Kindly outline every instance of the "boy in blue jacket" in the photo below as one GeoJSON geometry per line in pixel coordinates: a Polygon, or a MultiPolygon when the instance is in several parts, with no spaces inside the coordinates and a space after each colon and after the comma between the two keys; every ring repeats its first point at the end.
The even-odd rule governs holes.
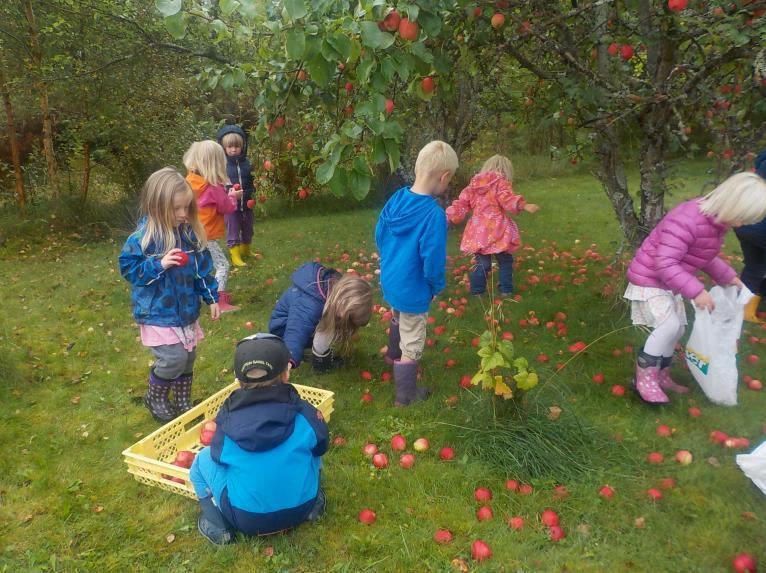
{"type": "Polygon", "coordinates": [[[216,138],[218,142],[225,150],[227,161],[227,174],[233,186],[239,184],[243,192],[241,197],[237,202],[236,210],[232,213],[225,215],[227,245],[230,251],[232,262],[235,266],[247,266],[242,257],[250,256],[250,245],[252,241],[254,217],[251,205],[255,191],[251,165],[247,157],[248,138],[244,130],[236,125],[225,125],[218,132],[216,138]]]}
{"type": "Polygon", "coordinates": [[[325,500],[319,481],[322,455],[327,451],[329,434],[327,425],[319,411],[300,397],[294,387],[289,384],[289,352],[283,341],[275,335],[259,333],[241,340],[235,350],[234,369],[241,388],[234,391],[222,405],[216,418],[217,427],[210,446],[200,451],[191,468],[190,479],[198,496],[201,510],[198,525],[199,532],[213,543],[221,545],[233,542],[235,530],[250,535],[264,535],[294,527],[305,521],[314,521],[324,512],[325,500]]]}
{"type": "Polygon", "coordinates": [[[389,342],[386,360],[392,364],[396,386],[395,406],[404,406],[425,398],[431,393],[429,389],[417,386],[418,363],[425,345],[427,313],[431,301],[445,288],[447,221],[445,213],[434,198],[444,193],[458,166],[458,156],[449,144],[437,140],[429,143],[419,152],[415,167],[415,181],[411,187],[405,187],[394,193],[384,206],[376,227],[376,241],[380,256],[380,280],[384,298],[393,308],[394,314],[389,331],[389,342]]]}

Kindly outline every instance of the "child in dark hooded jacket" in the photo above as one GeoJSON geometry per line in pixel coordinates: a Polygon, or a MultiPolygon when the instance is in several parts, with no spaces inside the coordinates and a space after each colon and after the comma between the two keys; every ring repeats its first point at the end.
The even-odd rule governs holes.
{"type": "Polygon", "coordinates": [[[201,510],[198,526],[200,533],[215,544],[227,544],[233,542],[235,530],[251,536],[278,532],[318,518],[324,510],[325,498],[320,486],[321,456],[327,452],[329,432],[321,412],[300,397],[296,389],[289,382],[289,352],[283,341],[275,335],[259,333],[241,340],[235,350],[234,369],[241,388],[234,391],[222,405],[216,418],[216,429],[210,446],[200,451],[191,468],[190,479],[198,496],[201,510]]]}
{"type": "Polygon", "coordinates": [[[254,215],[252,209],[255,191],[251,165],[247,157],[248,147],[248,140],[247,135],[243,129],[236,125],[225,125],[218,131],[216,139],[223,148],[226,154],[227,166],[227,174],[233,186],[239,185],[243,192],[237,203],[235,211],[225,215],[227,245],[230,251],[232,262],[235,266],[246,266],[244,258],[250,256],[253,233],[254,215]]]}

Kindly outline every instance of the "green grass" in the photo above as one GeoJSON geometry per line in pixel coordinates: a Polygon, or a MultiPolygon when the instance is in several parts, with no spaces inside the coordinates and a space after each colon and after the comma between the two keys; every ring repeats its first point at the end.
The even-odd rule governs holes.
{"type": "MultiPolygon", "coordinates": [[[[481,304],[474,298],[459,320],[434,307],[432,315],[448,328],[424,354],[424,375],[437,392],[428,402],[405,409],[393,409],[393,385],[380,382],[385,368],[377,350],[386,343],[385,326],[375,318],[364,331],[350,364],[341,371],[317,378],[306,366],[297,370],[292,381],[332,389],[336,395],[331,434],[348,438],[347,446],[333,446],[325,458],[323,481],[329,500],[327,514],[317,525],[220,549],[204,542],[196,530],[197,507],[192,501],[138,484],[126,472],[120,451],[157,427],[140,403],[151,355],[139,344],[129,308],[129,287],[115,268],[123,237],[98,239],[98,234],[49,232],[32,236],[7,232],[0,250],[0,291],[6,307],[0,318],[0,410],[6,453],[0,460],[0,571],[314,571],[452,571],[451,560],[462,557],[476,571],[728,571],[733,555],[745,550],[766,561],[763,496],[736,467],[733,453],[708,442],[708,432],[718,429],[759,442],[766,397],[742,388],[738,408],[713,407],[698,389],[661,410],[648,409],[630,395],[614,397],[610,385],[630,383],[633,356],[613,356],[613,350],[640,346],[644,335],[629,326],[627,307],[619,298],[624,279],[601,274],[621,240],[600,186],[583,171],[557,178],[519,178],[518,190],[543,207],[539,214],[519,216],[523,240],[530,249],[520,251],[517,285],[523,287],[532,271],[543,280],[521,292],[520,303],[505,303],[506,328],[515,334],[516,351],[533,361],[544,383],[528,397],[533,408],[561,407],[560,422],[532,422],[575,449],[560,458],[578,454],[590,471],[548,472],[536,457],[508,440],[530,439],[532,429],[509,417],[504,431],[476,440],[492,416],[491,399],[479,391],[459,389],[459,376],[475,371],[476,358],[470,341],[482,327],[481,304]],[[426,435],[433,446],[408,472],[399,468],[394,455],[389,470],[375,471],[360,450],[370,440],[390,453],[389,438],[398,431],[409,440],[426,435]],[[548,506],[557,509],[568,537],[557,545],[548,541],[537,516],[548,506]],[[473,491],[478,485],[492,488],[495,520],[478,523],[473,491]],[[470,543],[478,537],[489,542],[495,557],[480,566],[470,561],[470,543]],[[644,493],[665,477],[675,477],[679,486],[655,504],[644,493]],[[507,492],[503,484],[508,477],[528,478],[536,490],[529,497],[507,492]],[[543,326],[558,311],[567,313],[568,336],[556,338],[543,326]],[[514,456],[525,454],[535,465],[514,475],[512,457],[503,460],[503,447],[514,456]],[[572,360],[566,346],[578,340],[589,341],[608,335],[572,360]],[[456,540],[440,547],[430,539],[439,527],[451,529],[456,540]],[[364,506],[377,511],[378,523],[363,527],[355,517],[364,506]],[[671,461],[678,448],[693,451],[694,463],[683,468],[671,461]],[[573,265],[564,252],[579,258],[591,247],[604,257],[573,265]],[[525,530],[513,533],[504,522],[512,514],[527,519],[525,530]],[[436,453],[443,444],[456,448],[455,462],[439,462],[436,453]],[[665,453],[666,463],[648,467],[642,460],[653,449],[665,453]],[[560,435],[577,423],[588,433],[583,441],[560,435]],[[534,311],[542,326],[521,329],[517,321],[534,311]],[[661,422],[677,429],[672,438],[658,438],[653,430],[661,422]],[[606,482],[617,490],[612,501],[601,500],[596,491],[606,482]],[[563,476],[569,497],[555,500],[553,488],[563,476]],[[579,267],[587,267],[584,284],[570,283],[579,267]],[[359,396],[369,387],[375,401],[363,406],[359,396]],[[700,419],[686,414],[692,404],[703,409],[700,419]],[[605,374],[604,386],[590,381],[596,371],[605,374]],[[455,408],[444,403],[452,393],[460,398],[455,408]],[[551,356],[547,365],[534,360],[541,352],[551,356]],[[459,361],[455,369],[444,368],[448,356],[459,361]],[[561,288],[544,277],[561,274],[561,288]],[[371,383],[359,377],[363,369],[373,373],[371,383]],[[757,520],[742,519],[742,512],[753,512],[757,520]],[[556,361],[568,364],[554,376],[556,361]],[[645,528],[635,527],[636,518],[645,518],[645,528]]],[[[297,265],[315,257],[343,269],[374,250],[375,209],[258,221],[253,242],[264,259],[234,273],[231,282],[234,298],[244,309],[215,323],[202,319],[206,337],[199,347],[194,396],[202,399],[230,382],[233,344],[246,333],[246,319],[265,330],[270,310],[297,265]]],[[[695,164],[680,174],[672,203],[697,193],[708,177],[695,164]]],[[[748,335],[765,336],[766,331],[747,326],[741,342],[741,355],[756,353],[766,361],[764,345],[748,343],[748,335]]],[[[451,274],[443,300],[466,295],[451,274]]],[[[459,231],[450,231],[450,255],[458,255],[459,231]]],[[[744,365],[741,373],[763,377],[762,366],[744,365]]],[[[691,376],[678,366],[674,375],[687,384],[691,376]]],[[[732,236],[726,251],[738,252],[732,236]]],[[[468,261],[459,256],[450,267],[468,261]]]]}

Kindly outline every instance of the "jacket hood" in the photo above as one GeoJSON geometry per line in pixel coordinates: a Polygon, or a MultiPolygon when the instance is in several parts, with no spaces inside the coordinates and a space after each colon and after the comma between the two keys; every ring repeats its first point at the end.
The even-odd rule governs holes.
{"type": "Polygon", "coordinates": [[[341,274],[334,269],[327,268],[319,263],[314,262],[304,264],[293,273],[291,278],[293,283],[297,288],[316,299],[324,303],[329,293],[329,283],[332,278],[341,274]]]}
{"type": "Polygon", "coordinates": [[[248,137],[244,130],[240,126],[236,125],[225,125],[218,130],[216,137],[217,141],[220,145],[224,136],[230,133],[234,133],[239,135],[243,140],[243,146],[242,151],[239,158],[246,157],[248,148],[248,137]]]}
{"type": "Polygon", "coordinates": [[[754,164],[756,169],[756,173],[762,177],[762,178],[766,179],[766,149],[759,153],[755,160],[754,164]]]}
{"type": "Polygon", "coordinates": [[[291,436],[294,430],[296,416],[299,411],[299,395],[293,386],[288,384],[280,384],[269,387],[249,390],[239,389],[233,392],[221,407],[217,417],[218,429],[244,449],[253,452],[270,450],[284,442],[291,436]]]}
{"type": "Polygon", "coordinates": [[[189,172],[186,177],[186,180],[189,184],[195,194],[198,195],[204,191],[208,184],[202,176],[197,173],[189,172]]]}
{"type": "Polygon", "coordinates": [[[493,171],[491,172],[484,172],[476,174],[470,181],[469,186],[474,192],[481,195],[485,194],[500,181],[504,179],[502,175],[493,171]]]}
{"type": "Polygon", "coordinates": [[[406,187],[397,191],[386,203],[380,215],[380,221],[393,235],[403,235],[422,225],[424,219],[435,209],[440,209],[436,201],[432,196],[413,193],[410,188],[406,187]]]}

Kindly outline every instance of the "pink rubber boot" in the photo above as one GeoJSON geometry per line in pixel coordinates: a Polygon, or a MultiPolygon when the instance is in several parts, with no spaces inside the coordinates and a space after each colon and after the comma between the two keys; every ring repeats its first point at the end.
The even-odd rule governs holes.
{"type": "Polygon", "coordinates": [[[680,394],[686,394],[689,392],[689,388],[676,383],[672,379],[670,375],[670,368],[672,360],[672,357],[662,357],[660,368],[658,375],[658,384],[662,390],[668,390],[680,394]]]}
{"type": "Polygon", "coordinates": [[[669,399],[659,385],[659,374],[661,358],[650,355],[641,350],[638,356],[634,384],[634,388],[644,402],[653,405],[661,405],[669,403],[669,399]]]}
{"type": "Polygon", "coordinates": [[[218,302],[221,313],[228,312],[232,312],[240,310],[240,307],[232,305],[230,302],[230,297],[229,293],[223,291],[219,291],[219,300],[218,302]]]}

